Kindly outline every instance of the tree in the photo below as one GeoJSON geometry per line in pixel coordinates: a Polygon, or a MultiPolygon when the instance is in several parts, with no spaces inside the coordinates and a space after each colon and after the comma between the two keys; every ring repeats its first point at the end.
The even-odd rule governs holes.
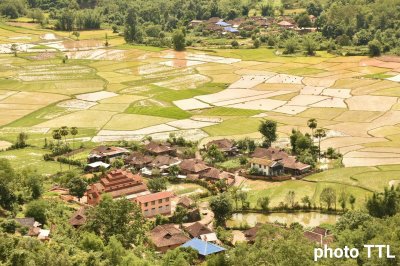
{"type": "Polygon", "coordinates": [[[312,23],[309,17],[309,15],[305,12],[303,12],[298,16],[296,21],[299,27],[300,28],[311,27],[312,25],[312,23]]]}
{"type": "Polygon", "coordinates": [[[399,205],[399,197],[398,193],[399,193],[398,189],[396,190],[393,186],[390,188],[385,188],[383,193],[373,193],[372,197],[368,199],[366,206],[368,211],[370,215],[375,217],[382,218],[387,216],[391,216],[395,215],[398,211],[399,205]]]}
{"type": "Polygon", "coordinates": [[[368,41],[368,45],[369,53],[371,57],[380,56],[381,54],[382,47],[380,42],[376,39],[369,42],[368,41]]]}
{"type": "Polygon", "coordinates": [[[270,4],[266,4],[268,5],[262,5],[261,8],[261,12],[262,16],[267,17],[273,17],[274,15],[274,9],[272,5],[270,4]]]}
{"type": "Polygon", "coordinates": [[[42,224],[45,224],[47,220],[47,215],[48,203],[44,200],[35,200],[30,202],[26,205],[25,214],[26,217],[33,217],[34,219],[42,224]]]}
{"type": "Polygon", "coordinates": [[[264,139],[264,146],[269,147],[272,145],[272,142],[276,141],[277,137],[277,133],[276,132],[277,128],[277,124],[275,121],[271,120],[266,120],[262,121],[259,127],[259,132],[263,135],[264,139]]]}
{"type": "Polygon", "coordinates": [[[171,221],[180,225],[182,225],[187,219],[188,212],[187,208],[184,207],[180,205],[178,205],[174,213],[171,218],[171,221]]]}
{"type": "Polygon", "coordinates": [[[314,136],[315,137],[318,139],[318,147],[319,159],[321,156],[321,139],[325,137],[326,137],[326,133],[324,129],[320,128],[316,130],[314,136]]]}
{"type": "Polygon", "coordinates": [[[330,187],[327,187],[323,189],[320,195],[320,202],[322,206],[322,203],[326,204],[328,210],[330,210],[333,204],[335,205],[335,210],[336,208],[336,192],[334,189],[330,187]]]}
{"type": "Polygon", "coordinates": [[[186,42],[185,39],[184,33],[179,29],[178,29],[174,31],[172,35],[172,42],[174,50],[179,51],[181,51],[185,49],[186,42]]]}
{"type": "Polygon", "coordinates": [[[78,130],[78,128],[76,127],[71,127],[70,130],[70,134],[72,135],[73,139],[72,149],[74,149],[75,136],[79,133],[78,130]]]}
{"type": "Polygon", "coordinates": [[[292,208],[294,208],[295,204],[295,192],[291,190],[292,191],[288,191],[287,196],[286,194],[285,200],[289,207],[290,206],[292,208]]]}
{"type": "Polygon", "coordinates": [[[27,145],[26,140],[27,142],[29,135],[24,132],[20,132],[17,137],[16,142],[14,145],[15,148],[20,149],[18,148],[23,148],[27,147],[27,145]]]}
{"type": "Polygon", "coordinates": [[[256,38],[253,43],[253,47],[255,48],[259,48],[261,44],[260,40],[256,38]]]}
{"type": "Polygon", "coordinates": [[[175,177],[179,175],[180,171],[180,167],[177,165],[173,165],[168,168],[168,172],[171,176],[175,177]]]}
{"type": "Polygon", "coordinates": [[[148,186],[149,190],[153,192],[159,192],[167,189],[167,181],[165,178],[161,177],[159,177],[155,178],[149,179],[148,186]]]}
{"type": "Polygon", "coordinates": [[[69,181],[67,184],[67,188],[69,189],[69,193],[72,195],[77,197],[79,202],[82,197],[83,197],[87,189],[87,182],[81,178],[77,176],[76,176],[69,180],[69,181]]]}
{"type": "Polygon", "coordinates": [[[43,192],[43,181],[41,175],[39,175],[37,171],[30,168],[25,168],[21,173],[23,181],[23,185],[27,188],[29,195],[30,198],[35,199],[39,199],[43,192]]]}
{"type": "Polygon", "coordinates": [[[284,45],[284,49],[283,53],[286,54],[291,54],[295,53],[298,47],[298,43],[296,39],[292,37],[292,38],[287,39],[284,45]]]}
{"type": "Polygon", "coordinates": [[[267,196],[263,197],[262,197],[258,199],[257,203],[261,208],[264,211],[268,211],[270,202],[270,198],[267,196]]]}
{"type": "Polygon", "coordinates": [[[61,136],[64,137],[65,145],[67,145],[66,135],[67,136],[69,135],[69,131],[67,126],[63,126],[59,129],[61,130],[59,131],[61,136]]]}
{"type": "Polygon", "coordinates": [[[230,218],[231,217],[232,207],[231,200],[228,195],[227,193],[222,193],[217,196],[212,197],[210,201],[210,207],[213,212],[214,212],[216,224],[217,226],[222,225],[220,226],[225,226],[226,222],[226,220],[230,218]]]}
{"type": "Polygon", "coordinates": [[[301,199],[301,201],[304,207],[306,207],[310,209],[311,207],[311,200],[309,196],[307,195],[305,196],[301,199]]]}
{"type": "Polygon", "coordinates": [[[213,164],[217,163],[218,162],[223,162],[225,159],[225,157],[223,153],[218,148],[215,144],[212,144],[207,150],[205,156],[208,161],[213,164]]]}
{"type": "Polygon", "coordinates": [[[13,53],[16,58],[17,55],[17,48],[18,48],[17,44],[12,44],[10,48],[11,52],[13,53]]]}
{"type": "Polygon", "coordinates": [[[87,221],[84,227],[87,231],[96,233],[98,235],[106,242],[108,242],[111,236],[118,236],[118,239],[121,240],[124,246],[128,246],[133,243],[133,244],[137,245],[142,243],[147,229],[146,221],[142,214],[141,210],[138,205],[125,198],[116,200],[113,200],[111,196],[103,194],[100,203],[88,211],[87,216],[87,221]]]}
{"type": "Polygon", "coordinates": [[[121,243],[115,236],[111,236],[108,244],[105,248],[104,251],[104,255],[107,260],[109,265],[120,265],[122,261],[122,259],[126,254],[127,252],[121,243]]]}
{"type": "Polygon", "coordinates": [[[97,251],[103,251],[104,247],[103,241],[98,236],[93,233],[87,232],[85,232],[81,237],[79,244],[80,247],[84,250],[88,252],[92,251],[96,252],[97,251]]]}
{"type": "Polygon", "coordinates": [[[338,201],[339,202],[343,212],[344,211],[345,211],[348,198],[348,194],[344,191],[342,191],[339,196],[338,201]]]}
{"type": "Polygon", "coordinates": [[[232,48],[236,48],[235,49],[239,48],[239,42],[238,44],[237,40],[233,40],[231,43],[232,48]]]}
{"type": "Polygon", "coordinates": [[[309,37],[305,37],[302,43],[305,51],[307,55],[311,56],[315,55],[315,52],[317,48],[317,45],[313,38],[309,37]]]}
{"type": "Polygon", "coordinates": [[[349,197],[349,202],[351,206],[352,210],[354,210],[354,205],[356,201],[356,198],[351,194],[349,197]]]}
{"type": "Polygon", "coordinates": [[[127,14],[125,18],[125,23],[124,38],[126,42],[131,43],[139,40],[140,36],[138,35],[140,35],[138,27],[138,23],[136,10],[133,8],[129,8],[127,12],[127,14]]]}

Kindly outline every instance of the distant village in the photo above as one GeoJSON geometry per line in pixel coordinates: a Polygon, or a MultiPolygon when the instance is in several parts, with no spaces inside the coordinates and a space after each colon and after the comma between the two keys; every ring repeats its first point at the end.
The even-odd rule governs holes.
{"type": "MultiPolygon", "coordinates": [[[[193,20],[189,22],[189,27],[194,29],[198,28],[203,32],[217,33],[223,35],[232,34],[236,35],[240,35],[241,31],[246,32],[250,32],[256,29],[269,29],[278,31],[281,30],[292,30],[298,32],[299,34],[303,34],[317,31],[317,27],[299,27],[293,18],[289,16],[282,16],[275,18],[271,17],[255,16],[244,18],[236,18],[232,20],[228,20],[226,21],[218,17],[213,17],[207,20],[193,20]]],[[[317,18],[313,15],[309,15],[309,18],[312,25],[316,24],[315,23],[317,18]]]]}

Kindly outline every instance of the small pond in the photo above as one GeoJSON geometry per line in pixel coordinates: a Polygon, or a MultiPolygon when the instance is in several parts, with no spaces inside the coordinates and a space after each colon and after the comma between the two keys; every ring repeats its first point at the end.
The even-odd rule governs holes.
{"type": "Polygon", "coordinates": [[[293,213],[272,213],[268,214],[256,213],[237,213],[233,214],[232,219],[228,222],[228,226],[238,226],[241,224],[246,223],[250,226],[253,226],[257,223],[275,223],[273,222],[285,223],[289,225],[295,222],[297,222],[306,227],[314,227],[319,225],[323,223],[332,224],[336,223],[336,222],[340,216],[333,214],[326,214],[315,212],[297,212],[293,213]]]}

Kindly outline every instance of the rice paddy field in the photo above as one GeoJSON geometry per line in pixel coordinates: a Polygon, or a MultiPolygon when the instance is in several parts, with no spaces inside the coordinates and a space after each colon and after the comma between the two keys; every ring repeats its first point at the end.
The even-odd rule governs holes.
{"type": "MultiPolygon", "coordinates": [[[[273,194],[273,204],[278,204],[288,190],[297,188],[299,194],[313,197],[328,184],[340,190],[344,188],[363,198],[373,191],[382,189],[398,176],[400,160],[400,59],[393,57],[370,58],[366,57],[338,57],[319,51],[315,57],[291,56],[277,56],[272,49],[210,49],[205,51],[188,48],[185,52],[176,52],[168,49],[124,44],[123,38],[106,30],[82,32],[79,41],[72,39],[69,33],[44,30],[22,23],[6,24],[2,23],[0,29],[0,149],[5,149],[12,143],[19,132],[28,132],[30,144],[41,147],[45,138],[51,139],[51,130],[61,126],[77,126],[80,131],[76,141],[90,147],[101,143],[122,140],[139,140],[148,135],[156,139],[166,138],[171,133],[202,143],[208,140],[223,137],[238,139],[244,137],[261,138],[257,132],[260,121],[266,118],[278,121],[279,146],[289,146],[288,136],[293,128],[308,132],[307,119],[316,118],[319,126],[329,131],[321,144],[323,149],[333,147],[344,155],[343,163],[347,167],[318,174],[301,181],[290,181],[260,185],[254,180],[247,185],[254,191],[250,196],[253,204],[264,193],[273,194]],[[109,37],[110,46],[105,48],[103,39],[106,32],[109,37]],[[12,43],[17,44],[17,57],[10,52],[12,43]]],[[[1,156],[24,160],[30,164],[27,154],[40,153],[38,149],[19,155],[14,152],[1,152],[1,156]]],[[[58,164],[46,163],[46,172],[58,168],[58,164]]]]}

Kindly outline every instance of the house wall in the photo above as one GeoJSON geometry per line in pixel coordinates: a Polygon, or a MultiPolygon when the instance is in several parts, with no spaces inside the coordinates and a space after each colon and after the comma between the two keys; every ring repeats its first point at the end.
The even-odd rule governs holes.
{"type": "Polygon", "coordinates": [[[143,215],[147,218],[156,216],[158,214],[164,215],[168,215],[171,214],[171,201],[169,197],[167,198],[161,199],[144,203],[140,203],[140,205],[143,215]]]}
{"type": "Polygon", "coordinates": [[[268,176],[269,174],[270,176],[270,168],[268,166],[264,166],[259,164],[251,163],[251,168],[254,168],[263,173],[263,174],[268,176]]]}

